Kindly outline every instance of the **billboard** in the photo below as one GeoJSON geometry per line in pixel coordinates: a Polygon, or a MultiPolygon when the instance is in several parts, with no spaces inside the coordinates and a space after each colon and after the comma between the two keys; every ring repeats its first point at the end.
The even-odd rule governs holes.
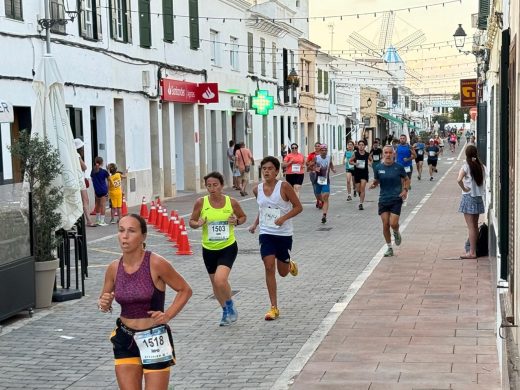
{"type": "Polygon", "coordinates": [[[477,102],[477,79],[460,79],[460,107],[464,108],[467,107],[472,107],[476,106],[477,102]]]}

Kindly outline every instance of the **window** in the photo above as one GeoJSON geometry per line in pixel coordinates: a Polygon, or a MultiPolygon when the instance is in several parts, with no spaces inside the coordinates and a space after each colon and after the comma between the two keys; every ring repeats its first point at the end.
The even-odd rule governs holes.
{"type": "Polygon", "coordinates": [[[250,73],[254,73],[254,65],[253,46],[253,34],[249,32],[248,33],[248,72],[250,73]]]}
{"type": "Polygon", "coordinates": [[[324,71],[323,74],[323,86],[324,91],[323,91],[326,96],[329,92],[329,84],[328,71],[324,71]]]}
{"type": "Polygon", "coordinates": [[[163,19],[163,23],[164,41],[169,42],[174,42],[174,29],[173,6],[173,0],[163,0],[163,7],[162,9],[163,13],[162,17],[163,19]]]}
{"type": "Polygon", "coordinates": [[[295,66],[295,56],[294,51],[291,50],[289,51],[290,55],[290,63],[291,71],[295,66]]]}
{"type": "Polygon", "coordinates": [[[80,36],[84,38],[96,40],[102,40],[101,8],[99,4],[100,0],[80,0],[79,3],[79,24],[80,36]]]}
{"type": "MultiPolygon", "coordinates": [[[[65,12],[63,0],[50,0],[50,18],[54,19],[65,20],[65,12]]],[[[50,30],[51,32],[56,33],[65,34],[66,30],[65,28],[65,24],[59,23],[55,23],[50,30]]]]}
{"type": "Polygon", "coordinates": [[[150,5],[150,0],[138,0],[139,20],[140,47],[151,48],[151,28],[150,5]]]}
{"type": "Polygon", "coordinates": [[[210,50],[211,62],[213,65],[220,66],[220,55],[219,50],[220,52],[219,43],[219,35],[218,31],[210,30],[210,50]]]}
{"type": "Polygon", "coordinates": [[[318,93],[322,93],[322,81],[323,77],[322,74],[322,70],[320,69],[318,69],[318,80],[317,78],[318,86],[318,93]]]}
{"type": "Polygon", "coordinates": [[[271,62],[272,60],[272,76],[275,80],[277,77],[277,47],[275,42],[273,42],[272,45],[271,62]]]}
{"type": "Polygon", "coordinates": [[[233,70],[239,70],[239,56],[238,51],[239,49],[238,38],[234,37],[230,37],[230,65],[233,70]]]}
{"type": "Polygon", "coordinates": [[[189,26],[190,34],[190,49],[196,50],[200,47],[199,38],[199,25],[198,4],[198,0],[189,0],[189,16],[190,22],[189,26]]]}
{"type": "Polygon", "coordinates": [[[110,13],[110,17],[111,23],[110,22],[111,37],[115,40],[128,43],[132,43],[132,28],[131,15],[130,0],[109,0],[110,13]]]}
{"type": "Polygon", "coordinates": [[[260,47],[261,67],[261,75],[264,76],[266,75],[266,67],[265,48],[265,40],[264,38],[260,38],[260,47]]]}
{"type": "Polygon", "coordinates": [[[22,1],[20,0],[5,0],[5,16],[8,18],[12,19],[23,20],[22,5],[22,1]]]}

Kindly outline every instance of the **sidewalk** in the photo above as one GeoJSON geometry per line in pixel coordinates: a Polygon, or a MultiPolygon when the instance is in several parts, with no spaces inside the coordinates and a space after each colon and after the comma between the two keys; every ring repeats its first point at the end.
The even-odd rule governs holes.
{"type": "Polygon", "coordinates": [[[362,390],[425,389],[492,390],[501,388],[495,333],[494,283],[491,278],[490,262],[488,258],[473,260],[459,260],[458,256],[463,253],[463,245],[467,232],[463,216],[457,212],[460,196],[455,180],[460,164],[456,164],[403,231],[403,244],[396,250],[394,245],[395,257],[382,259],[362,286],[357,292],[295,380],[291,389],[337,389],[362,390]]]}

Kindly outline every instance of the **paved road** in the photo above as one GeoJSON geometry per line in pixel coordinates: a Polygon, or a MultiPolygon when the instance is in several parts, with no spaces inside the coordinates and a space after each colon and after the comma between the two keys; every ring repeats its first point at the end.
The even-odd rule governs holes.
{"type": "MultiPolygon", "coordinates": [[[[263,266],[259,256],[258,237],[247,232],[248,224],[237,229],[239,255],[230,278],[240,318],[235,325],[222,328],[218,327],[221,311],[214,299],[201,256],[199,231],[188,231],[195,252],[193,256],[175,256],[171,246],[164,237],[154,232],[150,233],[147,242],[149,248],[165,256],[191,284],[194,294],[186,308],[172,323],[178,363],[172,371],[172,382],[176,390],[205,388],[268,389],[272,386],[336,303],[384,244],[377,209],[377,190],[368,193],[364,211],[357,211],[357,201],[346,202],[344,173],[332,179],[332,202],[326,226],[320,223],[321,213],[315,209],[310,186],[305,185],[301,196],[305,211],[295,219],[295,228],[293,258],[300,264],[300,275],[279,280],[279,304],[281,315],[278,321],[266,322],[263,317],[269,305],[264,279],[263,266]]],[[[51,309],[38,311],[31,319],[22,314],[5,323],[0,338],[0,389],[116,389],[111,348],[108,338],[117,316],[99,313],[96,308],[96,300],[107,264],[119,255],[114,226],[88,230],[93,233],[89,248],[89,277],[86,282],[87,296],[79,300],[54,305],[51,309]]],[[[408,207],[402,209],[404,219],[430,190],[435,182],[414,180],[408,207]]],[[[184,215],[190,212],[195,196],[191,195],[170,202],[184,215]]],[[[240,198],[250,222],[256,214],[256,203],[251,199],[240,198]]],[[[442,158],[439,164],[439,178],[455,161],[455,155],[442,158]]],[[[168,293],[167,301],[173,297],[168,293]]]]}

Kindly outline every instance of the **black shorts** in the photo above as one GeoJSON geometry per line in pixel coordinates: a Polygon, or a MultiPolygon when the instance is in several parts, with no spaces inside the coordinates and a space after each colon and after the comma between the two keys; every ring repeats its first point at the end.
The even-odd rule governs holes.
{"type": "Polygon", "coordinates": [[[351,173],[353,176],[354,172],[354,169],[352,168],[347,169],[346,167],[346,173],[351,173]]]}
{"type": "Polygon", "coordinates": [[[415,162],[417,163],[419,162],[423,162],[424,160],[424,156],[419,156],[415,158],[415,162]]]}
{"type": "Polygon", "coordinates": [[[294,187],[294,185],[299,185],[301,186],[303,184],[304,174],[286,174],[286,180],[290,185],[294,187]]]}
{"type": "Polygon", "coordinates": [[[95,192],[95,197],[98,198],[103,198],[108,196],[108,193],[105,193],[103,194],[95,192]]]}
{"type": "Polygon", "coordinates": [[[400,215],[403,201],[401,199],[388,203],[379,203],[378,206],[378,214],[381,215],[381,214],[386,212],[390,212],[391,214],[400,215]]]}
{"type": "Polygon", "coordinates": [[[369,174],[368,169],[355,169],[354,172],[354,179],[355,183],[361,183],[361,180],[364,180],[368,182],[369,178],[369,174]]]}
{"type": "Polygon", "coordinates": [[[215,274],[217,267],[220,265],[226,266],[231,269],[237,256],[238,252],[238,247],[236,241],[231,245],[219,250],[212,250],[202,247],[202,254],[203,258],[208,274],[215,274]]]}
{"type": "Polygon", "coordinates": [[[158,363],[148,364],[144,364],[142,363],[139,349],[133,338],[134,334],[137,330],[132,329],[124,325],[119,318],[116,321],[116,327],[113,331],[110,337],[110,341],[112,342],[115,361],[115,365],[126,364],[131,364],[142,365],[145,372],[150,371],[163,370],[168,368],[176,363],[173,341],[170,327],[166,323],[166,327],[169,340],[173,353],[173,360],[158,363]]]}
{"type": "Polygon", "coordinates": [[[290,257],[290,252],[292,248],[292,236],[280,236],[268,234],[260,234],[259,238],[261,257],[263,258],[272,255],[276,256],[276,259],[285,263],[289,263],[290,257]]]}
{"type": "Polygon", "coordinates": [[[437,166],[437,161],[439,160],[435,159],[435,160],[428,159],[427,161],[428,165],[431,165],[435,167],[437,166]]]}

